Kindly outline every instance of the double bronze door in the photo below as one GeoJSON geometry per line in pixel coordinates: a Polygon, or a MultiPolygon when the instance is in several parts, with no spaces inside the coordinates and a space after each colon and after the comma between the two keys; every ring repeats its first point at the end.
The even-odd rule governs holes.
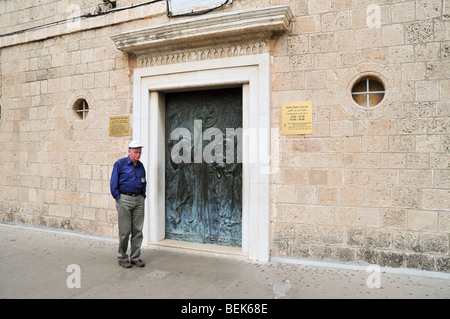
{"type": "Polygon", "coordinates": [[[192,242],[240,247],[242,242],[242,164],[241,160],[242,144],[242,88],[221,89],[171,93],[166,94],[166,110],[165,115],[166,127],[165,140],[166,150],[165,175],[166,238],[192,242]]]}

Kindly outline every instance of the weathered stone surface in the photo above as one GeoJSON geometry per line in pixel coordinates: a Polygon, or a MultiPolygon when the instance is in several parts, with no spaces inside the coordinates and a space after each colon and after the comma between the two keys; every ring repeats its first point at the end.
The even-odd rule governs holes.
{"type": "Polygon", "coordinates": [[[425,270],[434,270],[436,269],[435,264],[435,258],[427,255],[421,254],[413,254],[409,255],[406,255],[405,259],[406,263],[406,267],[413,268],[415,268],[425,270]]]}
{"type": "Polygon", "coordinates": [[[388,267],[392,267],[396,268],[404,266],[404,255],[400,253],[388,252],[384,251],[380,251],[378,255],[377,262],[380,266],[388,267]]]}

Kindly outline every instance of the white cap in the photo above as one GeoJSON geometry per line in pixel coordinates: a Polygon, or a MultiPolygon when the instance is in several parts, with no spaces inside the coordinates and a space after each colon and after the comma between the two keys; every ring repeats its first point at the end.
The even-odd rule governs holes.
{"type": "Polygon", "coordinates": [[[131,141],[129,144],[129,149],[140,148],[144,147],[141,143],[140,141],[131,141]]]}

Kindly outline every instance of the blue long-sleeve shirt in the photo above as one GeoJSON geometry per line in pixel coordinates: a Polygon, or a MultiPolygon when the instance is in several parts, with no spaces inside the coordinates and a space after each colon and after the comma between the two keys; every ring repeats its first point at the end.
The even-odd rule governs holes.
{"type": "Polygon", "coordinates": [[[130,158],[126,157],[118,160],[114,165],[110,181],[110,189],[112,195],[116,200],[120,198],[120,193],[142,194],[145,199],[146,195],[146,174],[144,166],[139,160],[135,167],[130,158]]]}

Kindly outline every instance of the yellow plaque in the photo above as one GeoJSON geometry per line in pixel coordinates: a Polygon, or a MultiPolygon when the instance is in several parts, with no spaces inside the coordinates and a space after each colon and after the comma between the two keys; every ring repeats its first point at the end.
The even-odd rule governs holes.
{"type": "Polygon", "coordinates": [[[119,137],[124,136],[128,136],[129,134],[130,120],[129,116],[112,116],[114,117],[110,117],[109,124],[109,136],[119,137]]]}
{"type": "Polygon", "coordinates": [[[282,134],[286,135],[301,134],[301,135],[313,133],[312,108],[312,101],[302,101],[298,102],[286,102],[282,104],[282,134]]]}

